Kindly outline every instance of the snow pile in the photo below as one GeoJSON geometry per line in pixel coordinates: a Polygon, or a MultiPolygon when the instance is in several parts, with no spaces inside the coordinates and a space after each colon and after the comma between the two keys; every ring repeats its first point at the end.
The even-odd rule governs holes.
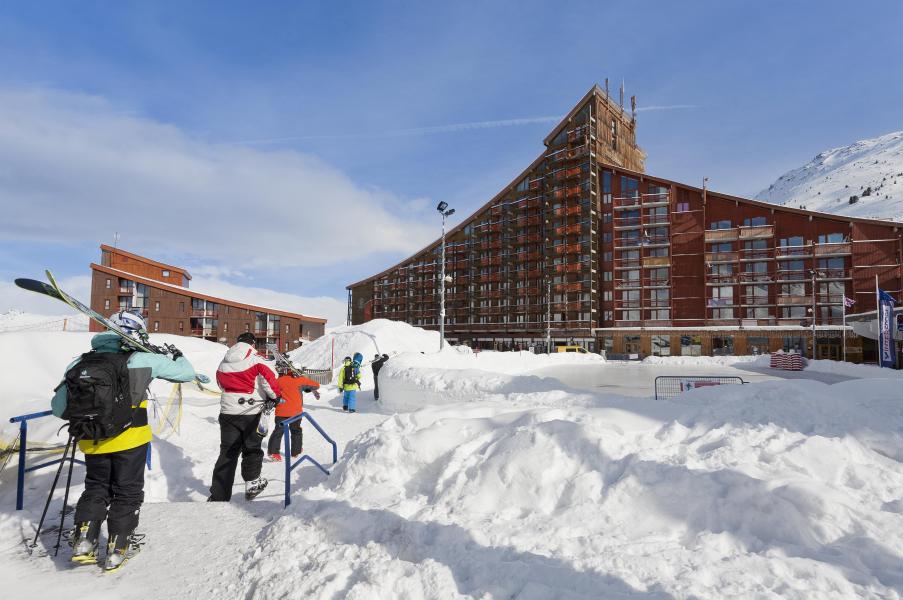
{"type": "Polygon", "coordinates": [[[872,139],[862,140],[845,147],[832,149],[821,153],[806,165],[783,175],[767,189],[757,195],[758,199],[792,207],[856,217],[903,220],[903,132],[896,132],[872,139]],[[851,204],[850,199],[854,196],[858,198],[851,204]]]}
{"type": "Polygon", "coordinates": [[[529,373],[548,367],[567,365],[604,365],[606,361],[596,354],[561,353],[548,355],[527,352],[464,352],[448,346],[444,352],[427,355],[406,353],[390,359],[380,372],[380,395],[383,406],[393,411],[409,411],[433,404],[445,405],[456,402],[469,402],[479,399],[505,400],[516,404],[520,395],[539,391],[562,392],[567,389],[558,379],[536,376],[529,373]]]}
{"type": "Polygon", "coordinates": [[[302,347],[289,353],[289,357],[295,364],[314,369],[327,369],[333,366],[338,367],[344,357],[360,352],[368,362],[376,354],[393,354],[403,352],[436,352],[439,348],[439,333],[412,326],[403,322],[384,319],[376,319],[360,325],[336,327],[314,341],[305,343],[302,347]]]}
{"type": "Polygon", "coordinates": [[[829,386],[804,380],[694,390],[674,402],[605,400],[592,408],[548,407],[546,391],[532,394],[532,405],[515,408],[499,402],[460,404],[397,415],[351,442],[334,474],[264,533],[243,574],[241,587],[261,597],[425,597],[616,598],[642,594],[657,598],[779,597],[783,598],[898,597],[903,585],[903,451],[903,407],[892,381],[859,382],[829,386]]]}
{"type": "Polygon", "coordinates": [[[728,366],[740,363],[751,363],[760,364],[765,359],[767,364],[768,355],[744,355],[742,356],[720,356],[716,357],[692,356],[649,356],[644,358],[642,363],[652,365],[675,366],[703,366],[707,367],[718,366],[728,366]]]}
{"type": "Polygon", "coordinates": [[[815,360],[807,359],[806,364],[805,371],[830,373],[859,378],[899,378],[903,377],[903,371],[886,368],[881,368],[875,365],[857,364],[840,361],[826,360],[815,360]]]}
{"type": "Polygon", "coordinates": [[[27,331],[87,331],[89,320],[86,316],[76,313],[53,316],[23,312],[12,308],[8,312],[0,314],[0,333],[5,333],[27,331]]]}
{"type": "MultiPolygon", "coordinates": [[[[19,332],[0,335],[0,356],[5,357],[0,364],[0,378],[4,385],[4,398],[0,412],[0,442],[7,443],[17,434],[18,425],[9,423],[9,418],[17,415],[48,410],[55,388],[60,382],[68,364],[91,348],[90,341],[95,333],[81,332],[73,333],[51,332],[19,332]]],[[[226,347],[220,344],[202,339],[165,334],[151,334],[151,343],[158,344],[168,343],[176,345],[192,363],[196,370],[213,378],[217,367],[225,353],[226,347]]],[[[29,441],[37,444],[51,440],[58,441],[62,438],[55,435],[62,422],[54,418],[46,418],[29,422],[29,441]]],[[[162,399],[166,399],[170,393],[172,384],[162,381],[155,381],[151,387],[151,393],[162,399]]],[[[216,389],[215,382],[207,386],[216,389]]]]}

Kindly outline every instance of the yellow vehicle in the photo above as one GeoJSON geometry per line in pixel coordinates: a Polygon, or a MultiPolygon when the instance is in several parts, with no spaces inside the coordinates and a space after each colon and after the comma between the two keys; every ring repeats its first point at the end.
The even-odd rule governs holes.
{"type": "Polygon", "coordinates": [[[559,346],[556,351],[560,353],[565,352],[588,353],[586,349],[581,346],[559,346]]]}

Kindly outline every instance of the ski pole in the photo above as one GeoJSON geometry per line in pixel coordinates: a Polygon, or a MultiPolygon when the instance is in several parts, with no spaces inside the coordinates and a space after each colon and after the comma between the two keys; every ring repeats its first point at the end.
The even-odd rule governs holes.
{"type": "Polygon", "coordinates": [[[71,483],[72,473],[74,464],[75,446],[73,443],[71,450],[71,454],[69,460],[70,463],[68,472],[66,486],[64,494],[63,505],[61,512],[61,517],[57,540],[56,543],[54,556],[58,555],[59,548],[64,525],[66,511],[71,483]]]}
{"type": "Polygon", "coordinates": [[[64,453],[52,485],[49,492],[37,529],[31,548],[37,547],[37,541],[41,531],[55,488],[64,465],[65,459],[72,441],[72,437],[71,434],[64,449],[64,453]]]}

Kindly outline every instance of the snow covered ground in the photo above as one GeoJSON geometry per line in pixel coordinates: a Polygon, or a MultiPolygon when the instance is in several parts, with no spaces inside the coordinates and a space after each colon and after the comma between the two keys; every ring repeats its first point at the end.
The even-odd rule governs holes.
{"type": "MultiPolygon", "coordinates": [[[[903,408],[896,378],[877,379],[869,367],[845,367],[848,380],[831,386],[817,381],[772,379],[747,385],[697,389],[668,402],[564,383],[545,374],[554,369],[583,369],[641,388],[663,369],[694,370],[758,368],[755,361],[666,359],[627,365],[590,356],[421,350],[417,339],[408,339],[412,347],[393,356],[380,375],[381,403],[374,403],[368,379],[356,415],[343,414],[334,386],[304,406],[340,444],[340,461],[328,478],[307,465],[294,472],[293,505],[281,509],[282,465],[266,462],[263,473],[272,481],[265,494],[250,504],[236,498],[229,506],[203,503],[218,445],[217,399],[185,386],[185,407],[180,435],[156,441],[140,529],[148,534],[146,550],[121,572],[104,577],[91,567],[72,568],[62,555],[56,561],[44,555],[56,536],[48,534],[30,558],[21,542],[31,534],[53,474],[50,468],[30,475],[26,512],[13,512],[14,479],[8,466],[0,484],[0,580],[17,593],[104,597],[387,598],[901,598],[903,592],[903,408]]],[[[23,357],[14,367],[41,391],[53,386],[61,368],[87,336],[59,334],[19,334],[23,357]]],[[[366,326],[338,334],[360,339],[341,349],[342,356],[376,342],[386,353],[405,336],[394,327],[382,335],[366,326]]],[[[178,341],[192,361],[213,366],[222,349],[178,341]]],[[[305,451],[328,462],[328,446],[305,426],[305,451]]],[[[31,396],[34,411],[47,404],[38,392],[31,396]]],[[[59,497],[49,523],[58,522],[59,497]]]]}
{"type": "Polygon", "coordinates": [[[53,316],[51,315],[35,314],[13,309],[0,314],[0,333],[31,331],[88,331],[88,317],[74,312],[69,314],[53,316]]]}

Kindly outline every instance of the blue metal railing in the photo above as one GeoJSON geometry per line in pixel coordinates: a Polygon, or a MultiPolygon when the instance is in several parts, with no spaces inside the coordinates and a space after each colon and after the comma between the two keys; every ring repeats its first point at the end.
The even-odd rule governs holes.
{"type": "Polygon", "coordinates": [[[308,420],[326,441],[332,445],[332,464],[334,465],[337,461],[337,443],[327,434],[310,414],[304,411],[300,414],[282,421],[285,463],[285,489],[284,508],[291,504],[291,471],[305,461],[311,462],[325,474],[329,475],[330,472],[317,461],[307,454],[302,455],[298,460],[293,463],[291,457],[290,425],[304,418],[308,420]]]}
{"type": "MultiPolygon", "coordinates": [[[[17,479],[16,510],[22,510],[24,505],[24,482],[26,473],[57,464],[61,463],[63,458],[45,462],[30,467],[26,467],[28,421],[53,415],[52,410],[31,413],[10,418],[11,423],[20,423],[17,479]]],[[[151,444],[148,443],[146,458],[146,469],[151,470],[151,444]]],[[[85,465],[84,461],[75,459],[73,450],[71,461],[78,464],[85,465]]]]}

